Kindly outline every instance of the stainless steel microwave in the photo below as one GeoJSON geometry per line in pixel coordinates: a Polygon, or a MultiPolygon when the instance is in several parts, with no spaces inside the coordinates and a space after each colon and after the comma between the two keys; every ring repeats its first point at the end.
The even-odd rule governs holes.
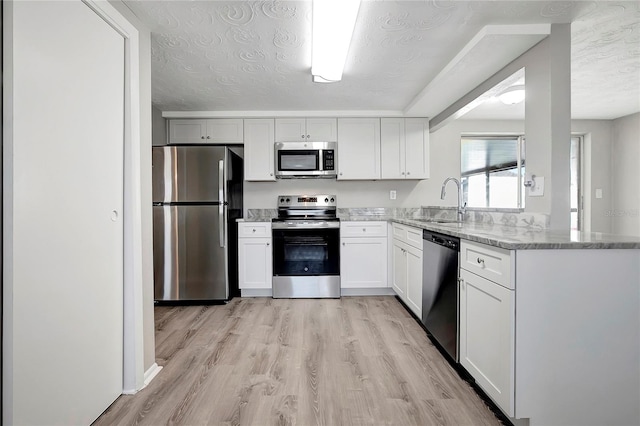
{"type": "Polygon", "coordinates": [[[275,144],[275,173],[277,178],[337,178],[337,164],[336,160],[337,146],[337,142],[279,142],[275,144]]]}

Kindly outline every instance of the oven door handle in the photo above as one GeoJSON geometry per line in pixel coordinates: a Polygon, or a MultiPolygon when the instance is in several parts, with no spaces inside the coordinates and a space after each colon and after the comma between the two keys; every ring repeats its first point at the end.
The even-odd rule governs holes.
{"type": "Polygon", "coordinates": [[[272,222],[272,229],[335,229],[340,227],[340,222],[324,222],[320,223],[300,224],[294,224],[283,222],[272,222]]]}

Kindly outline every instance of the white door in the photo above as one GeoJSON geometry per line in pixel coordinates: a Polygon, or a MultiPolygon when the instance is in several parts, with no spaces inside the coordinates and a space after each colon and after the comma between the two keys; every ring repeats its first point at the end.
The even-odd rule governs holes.
{"type": "Polygon", "coordinates": [[[387,238],[369,238],[343,238],[340,255],[341,267],[341,288],[366,288],[387,287],[387,238]]]}
{"type": "Polygon", "coordinates": [[[376,179],[380,179],[380,119],[376,118],[340,118],[338,121],[338,168],[339,170],[338,179],[367,180],[376,179]]]}
{"type": "Polygon", "coordinates": [[[20,2],[12,2],[13,13],[4,16],[12,22],[11,59],[4,66],[12,71],[12,156],[4,163],[10,165],[12,199],[5,207],[12,237],[8,267],[13,297],[10,315],[12,340],[4,349],[12,363],[10,391],[4,402],[10,401],[11,424],[89,424],[121,394],[123,370],[123,220],[124,38],[81,1],[49,2],[20,2]]]}
{"type": "Polygon", "coordinates": [[[394,241],[392,251],[392,266],[393,270],[392,279],[393,279],[392,286],[395,291],[402,300],[406,301],[407,283],[407,264],[406,251],[399,244],[394,241]]]}
{"type": "Polygon", "coordinates": [[[421,317],[422,301],[422,272],[423,264],[422,251],[408,245],[405,253],[407,260],[407,279],[406,289],[407,287],[406,300],[407,304],[419,318],[421,317]]]}

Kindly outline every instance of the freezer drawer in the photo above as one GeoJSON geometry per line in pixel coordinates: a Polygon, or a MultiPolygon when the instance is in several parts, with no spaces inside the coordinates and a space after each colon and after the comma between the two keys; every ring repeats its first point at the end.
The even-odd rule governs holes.
{"type": "Polygon", "coordinates": [[[215,205],[164,205],[153,207],[154,226],[154,274],[155,300],[165,301],[174,300],[222,300],[229,299],[227,273],[227,255],[225,245],[226,233],[219,228],[224,225],[219,218],[219,206],[215,205]]]}

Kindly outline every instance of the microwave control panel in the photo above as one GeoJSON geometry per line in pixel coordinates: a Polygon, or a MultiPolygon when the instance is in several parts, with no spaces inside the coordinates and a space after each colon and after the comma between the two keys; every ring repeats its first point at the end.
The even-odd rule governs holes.
{"type": "Polygon", "coordinates": [[[335,163],[334,150],[330,149],[332,150],[324,150],[322,151],[323,161],[323,170],[335,170],[335,163]]]}

